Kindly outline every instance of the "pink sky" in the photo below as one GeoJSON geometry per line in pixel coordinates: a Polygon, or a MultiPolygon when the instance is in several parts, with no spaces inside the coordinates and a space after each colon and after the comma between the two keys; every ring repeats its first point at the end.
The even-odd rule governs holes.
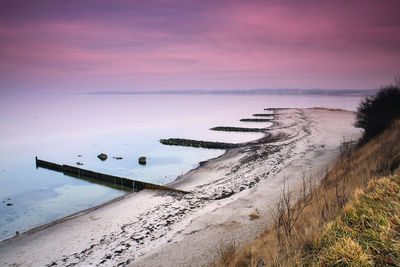
{"type": "Polygon", "coordinates": [[[68,1],[36,0],[24,1],[2,0],[0,6],[0,92],[87,92],[105,90],[129,91],[144,90],[297,88],[316,88],[361,89],[377,88],[391,82],[395,76],[400,74],[400,1],[234,1],[170,1],[166,0],[120,1],[68,1]]]}

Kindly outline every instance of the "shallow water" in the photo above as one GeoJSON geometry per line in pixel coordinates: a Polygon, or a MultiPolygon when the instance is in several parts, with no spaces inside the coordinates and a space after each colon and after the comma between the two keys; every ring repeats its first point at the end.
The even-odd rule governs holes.
{"type": "Polygon", "coordinates": [[[237,133],[208,131],[213,126],[268,127],[271,123],[239,122],[240,118],[251,118],[253,113],[263,113],[266,107],[308,107],[321,106],[354,110],[361,97],[303,96],[272,96],[264,95],[250,96],[228,95],[93,95],[25,95],[23,96],[3,96],[0,100],[0,196],[0,239],[12,236],[17,231],[23,231],[102,203],[127,193],[121,190],[64,175],[53,171],[35,167],[34,157],[62,164],[76,165],[78,161],[85,165],[79,167],[109,174],[160,184],[168,183],[180,175],[197,166],[198,162],[221,155],[225,151],[196,148],[189,148],[161,145],[158,140],[162,138],[177,137],[203,140],[229,142],[244,142],[262,137],[261,133],[237,133]],[[146,166],[138,165],[137,158],[145,155],[149,162],[146,166]],[[100,153],[106,153],[110,157],[105,161],[101,161],[96,157],[100,153]],[[115,160],[112,156],[122,156],[123,160],[115,160]],[[6,205],[11,202],[13,206],[6,205]]]}

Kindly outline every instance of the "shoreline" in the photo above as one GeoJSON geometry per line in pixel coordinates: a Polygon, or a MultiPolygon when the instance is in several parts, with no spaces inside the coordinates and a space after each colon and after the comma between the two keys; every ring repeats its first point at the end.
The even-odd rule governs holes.
{"type": "MultiPolygon", "coordinates": [[[[95,206],[82,210],[76,212],[71,214],[49,222],[21,232],[17,235],[5,238],[0,240],[0,246],[5,243],[11,239],[19,239],[26,235],[32,234],[36,232],[44,230],[49,227],[78,217],[106,206],[119,201],[135,193],[139,193],[139,191],[132,190],[131,192],[126,193],[126,194],[110,200],[95,206]]],[[[198,162],[196,167],[186,172],[185,174],[177,176],[174,180],[165,184],[162,184],[162,186],[168,186],[173,183],[181,177],[192,171],[196,170],[208,162],[219,158],[225,155],[229,148],[227,148],[223,154],[219,156],[202,161],[198,162]]],[[[240,144],[246,145],[246,144],[260,140],[272,136],[265,131],[270,127],[265,127],[266,128],[259,128],[263,131],[259,131],[265,135],[260,138],[250,141],[245,142],[240,144]]],[[[270,126],[271,128],[274,124],[274,121],[271,121],[272,125],[270,126]]],[[[271,112],[270,116],[274,115],[271,112]]],[[[199,140],[202,142],[207,142],[205,141],[199,140]]],[[[154,189],[155,191],[159,190],[154,189]]]]}
{"type": "MultiPolygon", "coordinates": [[[[26,235],[32,234],[36,232],[41,231],[56,224],[64,222],[86,214],[90,212],[111,204],[118,201],[130,196],[131,194],[138,193],[138,191],[133,190],[126,194],[86,209],[78,211],[60,218],[38,226],[32,228],[24,231],[20,231],[19,234],[8,237],[0,240],[0,248],[3,242],[4,243],[11,239],[19,239],[26,235]]],[[[162,184],[162,186],[168,186],[174,182],[182,176],[189,172],[197,169],[207,162],[218,158],[226,154],[226,151],[232,148],[226,148],[224,153],[222,155],[202,161],[198,162],[196,167],[186,172],[185,174],[177,176],[174,180],[165,184],[162,184]]],[[[251,142],[257,141],[267,137],[268,133],[266,132],[268,128],[274,126],[275,121],[271,120],[272,125],[268,127],[260,128],[261,131],[257,133],[263,133],[264,135],[263,137],[253,140],[245,142],[238,144],[243,144],[245,145],[251,142]]],[[[275,111],[272,108],[272,113],[267,115],[273,116],[275,111]]],[[[206,142],[208,141],[198,140],[201,142],[206,142]]],[[[159,190],[153,189],[157,191],[159,190]]]]}
{"type": "MultiPolygon", "coordinates": [[[[279,180],[276,176],[292,161],[302,153],[312,152],[309,148],[316,144],[315,140],[310,140],[310,136],[321,129],[311,127],[314,120],[318,120],[316,114],[337,117],[337,111],[302,109],[279,109],[279,115],[271,114],[278,123],[264,129],[279,139],[267,142],[267,135],[259,139],[245,143],[243,147],[226,150],[223,155],[199,163],[198,167],[166,184],[192,192],[186,196],[182,196],[177,193],[170,193],[145,190],[138,193],[134,192],[102,204],[35,228],[0,243],[0,264],[38,264],[42,265],[55,263],[60,265],[77,264],[113,265],[121,264],[148,265],[158,265],[162,262],[174,265],[200,259],[204,264],[210,260],[204,258],[207,253],[199,253],[195,251],[186,251],[183,259],[176,256],[172,259],[164,253],[180,248],[179,244],[191,244],[189,239],[200,238],[199,233],[209,238],[211,232],[214,236],[210,241],[215,241],[215,231],[220,223],[212,223],[215,213],[221,212],[219,219],[233,216],[230,207],[242,199],[251,198],[253,191],[271,182],[279,185],[279,180]],[[301,144],[298,149],[296,145],[309,140],[311,144],[301,144]],[[42,255],[45,248],[49,251],[48,255],[42,255]],[[307,126],[311,129],[308,133],[307,126]]],[[[347,117],[342,131],[360,134],[348,124],[354,115],[350,112],[344,112],[342,117],[347,117]]],[[[333,153],[341,136],[336,136],[335,144],[323,148],[333,153]]],[[[230,226],[237,230],[241,228],[234,224],[230,226]]],[[[276,194],[269,198],[270,203],[276,194]]],[[[245,240],[254,233],[246,235],[245,240]]],[[[251,221],[256,225],[260,221],[251,221]]],[[[242,211],[250,209],[241,207],[242,211]]],[[[246,222],[240,224],[247,226],[246,222]]],[[[254,230],[260,228],[255,226],[254,230]]]]}

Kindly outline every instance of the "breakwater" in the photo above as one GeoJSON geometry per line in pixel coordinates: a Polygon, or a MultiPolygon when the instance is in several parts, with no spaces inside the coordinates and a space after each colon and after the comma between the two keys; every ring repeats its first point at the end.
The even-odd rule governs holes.
{"type": "Polygon", "coordinates": [[[221,131],[236,132],[264,132],[265,130],[266,129],[258,128],[253,128],[237,127],[233,127],[217,126],[219,127],[214,127],[209,130],[217,131],[221,131]]]}
{"type": "Polygon", "coordinates": [[[243,118],[245,119],[240,119],[240,121],[245,122],[268,122],[274,119],[266,119],[250,118],[243,118]]]}
{"type": "Polygon", "coordinates": [[[257,113],[258,114],[254,114],[251,116],[260,117],[269,117],[273,116],[273,114],[257,113]]]}
{"type": "Polygon", "coordinates": [[[117,185],[139,191],[145,189],[153,189],[170,191],[182,193],[188,193],[188,192],[181,190],[164,186],[154,184],[130,179],[101,173],[88,170],[64,164],[62,165],[42,160],[41,160],[36,157],[36,168],[40,167],[64,173],[71,176],[79,178],[81,177],[85,177],[89,178],[106,183],[109,183],[113,188],[117,185]]]}
{"type": "Polygon", "coordinates": [[[168,139],[161,139],[160,142],[161,143],[165,145],[185,146],[190,147],[199,147],[203,148],[220,149],[226,149],[239,147],[244,145],[240,144],[228,143],[219,142],[203,141],[187,139],[177,138],[170,138],[168,139]]]}

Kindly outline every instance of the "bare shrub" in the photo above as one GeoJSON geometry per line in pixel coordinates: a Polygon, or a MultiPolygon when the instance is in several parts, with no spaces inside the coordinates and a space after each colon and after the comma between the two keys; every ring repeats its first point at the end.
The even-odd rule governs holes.
{"type": "Polygon", "coordinates": [[[303,171],[302,180],[302,185],[300,191],[296,196],[296,191],[290,188],[286,176],[284,178],[281,194],[274,208],[270,209],[270,212],[275,221],[275,227],[278,240],[280,242],[282,231],[285,236],[287,240],[292,234],[295,225],[298,220],[300,215],[304,209],[306,207],[311,204],[312,198],[312,182],[311,178],[306,181],[304,172],[303,171]]]}
{"type": "Polygon", "coordinates": [[[367,141],[381,133],[386,129],[390,127],[394,120],[400,119],[400,79],[398,76],[392,85],[381,88],[380,90],[375,96],[363,98],[358,107],[357,116],[355,126],[364,129],[363,137],[361,141],[365,143],[367,141]]]}

